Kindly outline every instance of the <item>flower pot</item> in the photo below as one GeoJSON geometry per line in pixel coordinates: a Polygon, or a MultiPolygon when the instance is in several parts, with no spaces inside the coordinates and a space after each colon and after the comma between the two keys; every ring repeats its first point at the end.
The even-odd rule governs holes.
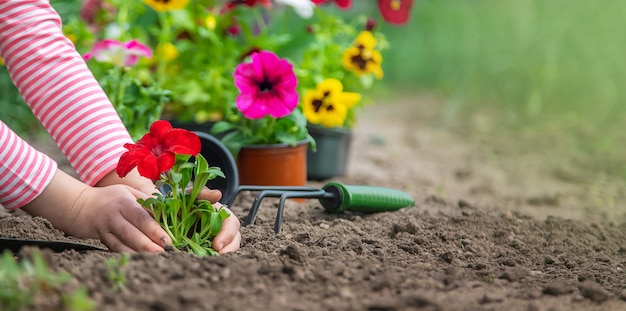
{"type": "Polygon", "coordinates": [[[211,135],[200,131],[194,131],[200,139],[202,145],[200,153],[207,161],[210,166],[220,167],[226,177],[225,178],[218,177],[207,182],[207,187],[211,189],[216,189],[222,191],[222,202],[228,202],[229,197],[236,194],[234,193],[239,185],[239,179],[236,162],[231,154],[225,146],[218,139],[211,135]]]}
{"type": "Polygon", "coordinates": [[[311,180],[322,180],[345,175],[347,170],[349,156],[352,137],[352,130],[345,128],[328,128],[311,124],[307,126],[310,134],[315,140],[317,147],[317,151],[308,150],[307,159],[307,178],[311,180]]]}
{"type": "Polygon", "coordinates": [[[240,151],[236,159],[239,175],[239,180],[242,185],[273,186],[305,186],[307,179],[307,172],[306,160],[308,145],[308,141],[304,140],[294,146],[290,146],[286,144],[262,145],[245,146],[240,151]]]}

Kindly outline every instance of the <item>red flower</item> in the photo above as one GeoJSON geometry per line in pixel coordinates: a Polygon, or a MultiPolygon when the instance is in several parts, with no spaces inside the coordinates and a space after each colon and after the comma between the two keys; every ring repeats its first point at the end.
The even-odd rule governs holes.
{"type": "Polygon", "coordinates": [[[145,135],[135,144],[125,144],[124,147],[129,150],[121,156],[116,169],[117,174],[121,177],[125,176],[137,166],[140,175],[149,178],[154,181],[160,179],[160,174],[172,168],[175,163],[176,154],[186,154],[195,156],[200,152],[201,146],[200,140],[195,133],[182,129],[174,129],[168,121],[162,120],[157,120],[150,127],[150,132],[145,135]]]}
{"type": "Polygon", "coordinates": [[[229,0],[224,6],[222,9],[222,13],[228,12],[229,11],[235,8],[236,6],[245,5],[249,7],[253,7],[257,4],[259,4],[265,7],[270,7],[271,5],[271,1],[269,0],[229,0]]]}
{"type": "Polygon", "coordinates": [[[351,0],[313,0],[311,1],[317,5],[319,5],[328,3],[333,2],[340,8],[346,10],[350,8],[351,6],[351,0]]]}
{"type": "Polygon", "coordinates": [[[413,0],[378,0],[378,6],[381,13],[384,19],[388,22],[392,24],[400,25],[406,23],[410,16],[410,10],[413,4],[413,0]]]}

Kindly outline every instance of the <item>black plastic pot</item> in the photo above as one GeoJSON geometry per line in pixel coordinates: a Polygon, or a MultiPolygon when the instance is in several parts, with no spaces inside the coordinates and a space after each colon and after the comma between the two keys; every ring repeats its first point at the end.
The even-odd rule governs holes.
{"type": "Polygon", "coordinates": [[[310,135],[315,139],[317,149],[314,153],[310,148],[307,154],[307,178],[310,180],[322,180],[345,175],[347,171],[350,149],[352,138],[352,130],[345,128],[327,128],[315,125],[308,125],[307,127],[310,135]]]}
{"type": "Polygon", "coordinates": [[[226,178],[218,177],[207,182],[207,187],[219,190],[222,192],[222,197],[221,202],[228,202],[229,198],[234,195],[236,190],[239,185],[239,179],[237,167],[235,160],[226,147],[215,137],[202,131],[195,131],[201,141],[202,145],[201,154],[207,161],[210,166],[220,167],[226,177],[226,178]]]}

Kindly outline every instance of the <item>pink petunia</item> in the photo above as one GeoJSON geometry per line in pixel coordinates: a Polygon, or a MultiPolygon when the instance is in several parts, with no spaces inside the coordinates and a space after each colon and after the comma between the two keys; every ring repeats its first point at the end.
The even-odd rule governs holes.
{"type": "Polygon", "coordinates": [[[126,42],[122,42],[111,39],[106,39],[94,45],[91,51],[90,51],[84,55],[85,60],[89,60],[93,58],[99,62],[110,63],[117,67],[130,66],[134,66],[138,61],[140,56],[150,58],[152,57],[152,50],[147,46],[140,43],[136,40],[131,40],[126,42]]]}
{"type": "Polygon", "coordinates": [[[288,115],[298,106],[297,79],[292,66],[287,60],[281,59],[275,54],[269,51],[264,50],[251,54],[251,63],[242,63],[237,66],[233,75],[235,80],[235,84],[240,92],[236,100],[237,107],[247,119],[258,119],[269,115],[275,118],[280,118],[288,115]]]}

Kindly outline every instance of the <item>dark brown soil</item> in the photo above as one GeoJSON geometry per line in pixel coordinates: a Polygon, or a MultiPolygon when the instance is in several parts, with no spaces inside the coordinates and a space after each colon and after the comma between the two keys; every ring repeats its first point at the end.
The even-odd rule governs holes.
{"type": "MultiPolygon", "coordinates": [[[[67,251],[45,254],[52,268],[72,273],[71,287],[85,286],[100,310],[626,310],[626,226],[621,224],[625,214],[619,210],[623,193],[609,181],[592,178],[577,182],[566,180],[536,153],[495,152],[495,145],[479,143],[471,133],[430,126],[437,117],[432,108],[436,101],[421,97],[394,104],[370,106],[363,112],[356,133],[348,176],[335,179],[346,183],[385,186],[404,190],[415,198],[417,205],[394,212],[374,214],[347,213],[340,215],[327,215],[317,201],[287,202],[281,235],[272,233],[277,203],[266,198],[254,225],[242,228],[243,242],[238,252],[217,257],[201,258],[185,253],[135,254],[124,268],[128,281],[122,290],[115,291],[107,275],[106,259],[122,255],[100,251],[67,251]]],[[[50,226],[46,221],[18,214],[0,219],[0,236],[72,240],[50,226]]],[[[242,194],[231,208],[243,220],[251,206],[253,194],[242,194]]],[[[569,169],[564,157],[558,171],[580,176],[580,171],[569,169]]],[[[38,300],[37,310],[50,310],[51,298],[38,300]]],[[[30,250],[24,249],[18,255],[27,255],[30,250]]],[[[81,241],[100,246],[97,241],[81,241]]],[[[324,183],[310,182],[316,187],[324,183]]]]}

